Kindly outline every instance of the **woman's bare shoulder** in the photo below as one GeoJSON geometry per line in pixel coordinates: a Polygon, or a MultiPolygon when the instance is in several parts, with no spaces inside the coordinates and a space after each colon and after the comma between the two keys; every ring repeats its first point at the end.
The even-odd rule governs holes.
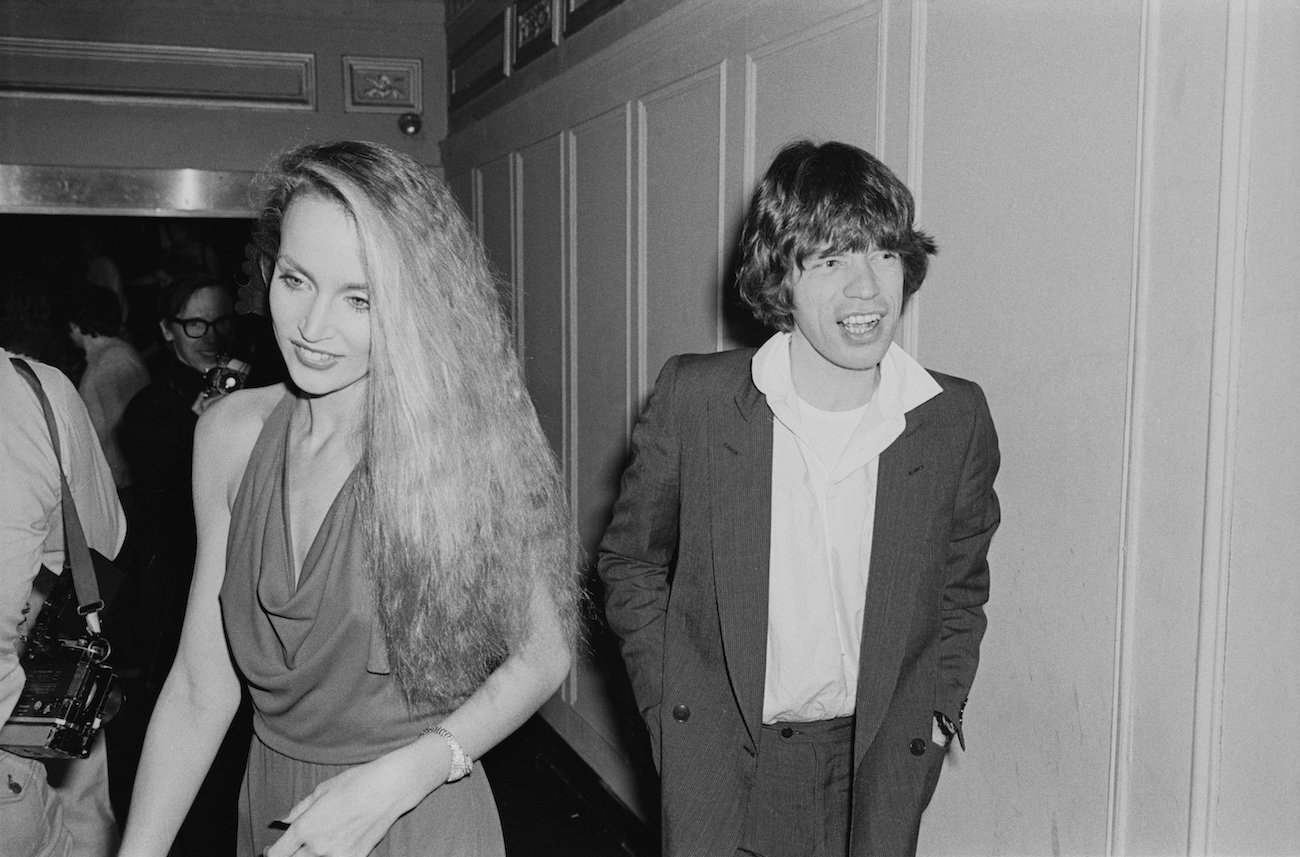
{"type": "Polygon", "coordinates": [[[239,390],[224,397],[207,408],[198,421],[195,436],[195,458],[196,474],[202,469],[234,476],[241,475],[267,418],[286,394],[285,384],[277,384],[272,386],[239,390]]]}

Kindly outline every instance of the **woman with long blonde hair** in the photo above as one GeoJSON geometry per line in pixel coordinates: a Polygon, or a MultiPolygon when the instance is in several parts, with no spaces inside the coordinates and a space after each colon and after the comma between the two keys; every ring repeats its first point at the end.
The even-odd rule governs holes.
{"type": "Polygon", "coordinates": [[[554,462],[524,387],[484,254],[446,188],[407,156],[379,144],[342,142],[301,147],[284,156],[271,176],[255,242],[275,337],[289,369],[290,384],[236,393],[206,412],[197,427],[194,480],[200,545],[180,652],[151,721],[121,856],[165,855],[239,702],[241,680],[253,699],[255,733],[240,798],[240,855],[502,855],[502,834],[488,784],[472,761],[515,729],[552,694],[568,672],[577,623],[578,575],[572,526],[554,462]]]}

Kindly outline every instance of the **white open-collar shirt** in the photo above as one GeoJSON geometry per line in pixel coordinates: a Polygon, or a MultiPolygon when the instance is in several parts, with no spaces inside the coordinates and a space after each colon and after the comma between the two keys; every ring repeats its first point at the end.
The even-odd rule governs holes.
{"type": "Polygon", "coordinates": [[[764,722],[807,722],[854,714],[861,638],[873,534],[879,456],[904,430],[906,413],[942,391],[928,371],[894,343],[881,361],[878,387],[866,405],[848,412],[822,412],[798,398],[791,376],[789,333],[777,333],[752,358],[752,377],[774,415],[769,585],[764,722]]]}

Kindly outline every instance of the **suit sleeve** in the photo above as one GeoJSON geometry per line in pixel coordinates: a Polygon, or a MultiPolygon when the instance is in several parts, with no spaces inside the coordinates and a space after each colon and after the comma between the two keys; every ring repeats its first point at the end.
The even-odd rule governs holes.
{"type": "Polygon", "coordinates": [[[675,386],[678,358],[671,358],[662,369],[651,398],[632,435],[630,463],[623,477],[621,491],[598,552],[598,570],[605,587],[605,610],[608,623],[618,638],[637,704],[650,732],[653,752],[658,759],[657,713],[661,702],[664,629],[670,589],[670,572],[677,553],[680,482],[675,386]]]}
{"type": "Polygon", "coordinates": [[[962,713],[979,662],[979,647],[987,625],[983,606],[988,601],[990,576],[987,555],[992,538],[1000,523],[1000,507],[993,485],[1000,466],[998,439],[983,392],[976,387],[971,431],[954,508],[945,572],[940,653],[940,687],[935,711],[943,713],[957,726],[957,737],[963,749],[962,713]]]}

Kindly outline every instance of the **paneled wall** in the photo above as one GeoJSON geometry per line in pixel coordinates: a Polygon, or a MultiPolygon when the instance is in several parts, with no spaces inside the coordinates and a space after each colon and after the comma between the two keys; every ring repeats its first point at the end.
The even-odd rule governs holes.
{"type": "MultiPolygon", "coordinates": [[[[1298,305],[1300,186],[1300,7],[1281,1],[1013,3],[1002,0],[885,0],[878,2],[695,0],[676,6],[622,41],[456,132],[443,146],[446,169],[508,284],[523,359],[544,425],[563,460],[584,543],[591,549],[606,522],[632,421],[667,355],[727,347],[750,337],[727,292],[737,225],[754,178],[782,142],[797,135],[847,139],[880,154],[916,191],[921,225],[937,235],[942,251],[907,315],[901,341],[928,366],[981,381],[1002,436],[1004,523],[992,551],[994,586],[983,663],[966,715],[968,752],[952,754],[921,833],[923,854],[1279,854],[1300,852],[1300,733],[1284,724],[1300,703],[1296,522],[1300,520],[1298,305]]],[[[545,714],[623,799],[645,809],[645,752],[606,641],[600,635],[545,714]]]]}

